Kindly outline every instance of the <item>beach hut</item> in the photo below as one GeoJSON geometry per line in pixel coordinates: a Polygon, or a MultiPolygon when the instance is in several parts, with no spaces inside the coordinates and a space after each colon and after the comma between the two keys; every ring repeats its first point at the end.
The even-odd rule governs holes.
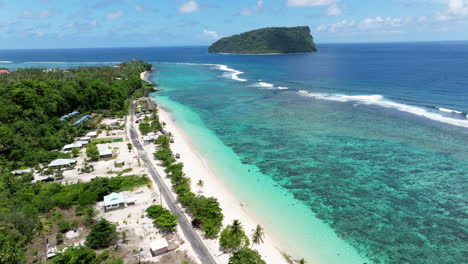
{"type": "Polygon", "coordinates": [[[88,137],[96,137],[97,136],[97,132],[95,131],[91,131],[93,132],[89,132],[85,135],[88,137]]]}
{"type": "Polygon", "coordinates": [[[105,147],[106,148],[101,148],[97,149],[99,150],[99,158],[102,159],[108,159],[113,157],[113,154],[112,149],[105,147]]]}
{"type": "Polygon", "coordinates": [[[125,207],[125,199],[123,194],[121,193],[116,193],[114,192],[106,196],[104,196],[104,211],[107,211],[123,207],[125,207]]]}
{"type": "Polygon", "coordinates": [[[85,137],[81,137],[79,140],[79,141],[83,141],[88,142],[91,140],[91,137],[87,136],[83,136],[85,137]]]}
{"type": "Polygon", "coordinates": [[[158,256],[165,253],[169,251],[168,246],[168,244],[165,238],[160,238],[162,239],[158,239],[151,242],[150,247],[150,251],[153,257],[158,256]]]}
{"type": "Polygon", "coordinates": [[[48,164],[49,169],[50,168],[69,168],[73,167],[76,163],[78,161],[71,159],[57,159],[52,161],[48,164]]]}
{"type": "Polygon", "coordinates": [[[125,161],[124,161],[120,159],[116,159],[114,163],[116,167],[121,167],[125,165],[125,161]]]}
{"type": "Polygon", "coordinates": [[[28,168],[28,169],[17,170],[10,172],[15,175],[20,175],[28,173],[32,173],[33,171],[33,169],[32,168],[28,168]]]}
{"type": "Polygon", "coordinates": [[[63,151],[69,151],[73,149],[74,148],[74,144],[72,143],[73,144],[68,144],[63,147],[63,151]]]}

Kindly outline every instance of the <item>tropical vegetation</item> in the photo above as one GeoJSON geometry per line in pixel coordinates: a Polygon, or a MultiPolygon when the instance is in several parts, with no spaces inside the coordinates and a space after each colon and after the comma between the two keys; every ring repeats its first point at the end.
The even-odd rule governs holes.
{"type": "Polygon", "coordinates": [[[161,135],[154,142],[159,145],[159,149],[154,154],[155,158],[161,161],[163,166],[166,168],[165,171],[171,179],[174,191],[183,205],[188,208],[193,217],[196,222],[200,222],[201,228],[207,237],[214,238],[219,234],[222,226],[223,215],[219,203],[215,197],[207,197],[193,193],[190,184],[190,179],[183,173],[183,163],[174,163],[176,161],[170,148],[170,141],[169,136],[161,135]]]}
{"type": "Polygon", "coordinates": [[[259,29],[228,37],[222,38],[211,45],[207,50],[211,53],[229,53],[250,54],[273,53],[286,53],[309,52],[317,51],[308,26],[299,26],[297,27],[271,27],[259,29]]]}
{"type": "Polygon", "coordinates": [[[171,213],[170,211],[159,205],[152,205],[146,209],[147,214],[152,218],[154,219],[154,224],[160,227],[165,231],[175,231],[177,226],[177,216],[171,213]]]}

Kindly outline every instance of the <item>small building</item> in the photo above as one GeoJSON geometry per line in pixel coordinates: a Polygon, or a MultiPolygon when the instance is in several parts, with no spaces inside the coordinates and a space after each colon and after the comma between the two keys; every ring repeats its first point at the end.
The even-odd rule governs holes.
{"type": "Polygon", "coordinates": [[[160,238],[162,239],[158,239],[151,242],[150,247],[150,251],[153,257],[161,255],[168,252],[169,251],[168,246],[168,244],[165,238],[160,238]]]}
{"type": "Polygon", "coordinates": [[[114,192],[106,196],[104,196],[104,211],[107,211],[123,207],[125,207],[125,199],[123,194],[121,193],[116,193],[114,192]]]}
{"type": "Polygon", "coordinates": [[[79,141],[83,141],[88,142],[92,139],[90,138],[92,137],[86,136],[79,138],[79,141]]]}
{"type": "Polygon", "coordinates": [[[57,159],[52,161],[48,164],[49,169],[50,168],[69,168],[73,167],[76,163],[77,161],[73,159],[57,159]]]}
{"type": "Polygon", "coordinates": [[[0,74],[10,74],[10,71],[9,70],[5,68],[1,68],[0,70],[0,74]]]}
{"type": "Polygon", "coordinates": [[[91,131],[93,132],[88,132],[86,135],[86,137],[96,137],[97,136],[97,132],[95,131],[91,131]]]}
{"type": "Polygon", "coordinates": [[[114,163],[116,167],[121,167],[125,165],[125,161],[124,161],[120,159],[116,159],[114,163]]]}
{"type": "Polygon", "coordinates": [[[103,147],[98,149],[99,153],[99,158],[102,159],[106,159],[111,158],[113,157],[113,153],[112,149],[111,149],[107,147],[103,147]]]}
{"type": "Polygon", "coordinates": [[[74,148],[81,148],[89,142],[85,141],[76,141],[76,142],[69,144],[68,144],[63,147],[63,151],[69,151],[73,149],[74,148]]]}
{"type": "Polygon", "coordinates": [[[20,175],[30,173],[34,172],[33,171],[33,169],[32,168],[28,168],[28,169],[17,170],[10,172],[15,175],[20,175]]]}

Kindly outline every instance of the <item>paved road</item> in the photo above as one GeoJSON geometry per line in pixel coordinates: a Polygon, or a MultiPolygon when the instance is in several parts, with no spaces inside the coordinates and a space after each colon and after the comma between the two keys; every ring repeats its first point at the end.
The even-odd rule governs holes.
{"type": "Polygon", "coordinates": [[[200,260],[203,264],[216,264],[215,260],[208,250],[207,248],[198,235],[192,227],[191,223],[182,212],[181,208],[177,204],[169,189],[163,181],[161,176],[158,174],[147,153],[144,149],[138,138],[138,135],[135,129],[134,116],[134,106],[133,99],[130,103],[131,118],[130,116],[130,138],[139,153],[140,156],[152,177],[157,184],[161,193],[171,212],[172,212],[178,216],[178,222],[185,236],[191,245],[200,260]]]}

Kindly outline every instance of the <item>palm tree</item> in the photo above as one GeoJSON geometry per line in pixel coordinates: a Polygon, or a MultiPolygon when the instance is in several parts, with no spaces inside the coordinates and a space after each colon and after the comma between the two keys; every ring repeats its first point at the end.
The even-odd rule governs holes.
{"type": "Polygon", "coordinates": [[[202,189],[204,185],[204,181],[200,179],[197,183],[197,185],[199,188],[199,193],[201,193],[201,189],[202,189]]]}
{"type": "Polygon", "coordinates": [[[305,259],[303,258],[301,259],[300,259],[296,262],[299,264],[306,264],[307,263],[305,259]]]}
{"type": "Polygon", "coordinates": [[[236,239],[243,235],[244,233],[242,225],[238,219],[234,220],[232,225],[231,228],[231,233],[236,239]]]}
{"type": "Polygon", "coordinates": [[[37,223],[34,230],[36,234],[42,238],[42,241],[44,249],[44,259],[47,260],[47,241],[46,236],[51,230],[51,223],[47,218],[43,216],[39,216],[37,223]]]}
{"type": "Polygon", "coordinates": [[[256,229],[253,230],[252,239],[252,243],[253,241],[252,247],[254,243],[255,244],[260,244],[264,242],[263,239],[264,235],[263,228],[259,225],[257,225],[256,229]]]}

